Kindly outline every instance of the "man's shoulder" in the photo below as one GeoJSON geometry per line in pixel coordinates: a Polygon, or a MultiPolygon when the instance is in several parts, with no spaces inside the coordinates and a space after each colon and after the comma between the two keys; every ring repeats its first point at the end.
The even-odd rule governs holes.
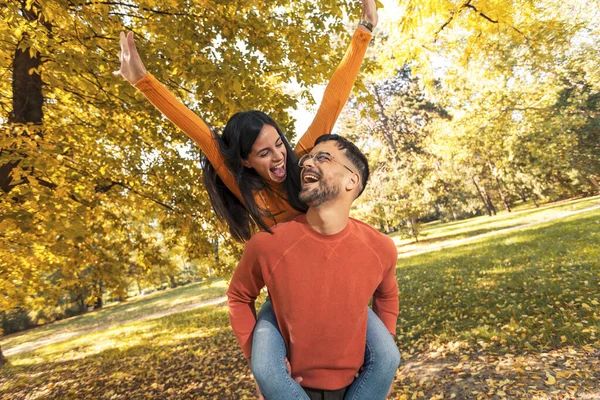
{"type": "Polygon", "coordinates": [[[395,242],[388,236],[380,232],[376,229],[368,224],[356,219],[352,218],[352,220],[355,224],[357,235],[366,243],[375,250],[391,255],[389,256],[397,257],[397,250],[395,242]]]}
{"type": "Polygon", "coordinates": [[[303,233],[301,225],[303,224],[296,219],[286,222],[281,222],[269,228],[271,232],[265,231],[261,231],[253,235],[251,239],[245,244],[253,247],[257,246],[262,247],[266,245],[273,247],[286,247],[289,241],[293,242],[303,233]]]}

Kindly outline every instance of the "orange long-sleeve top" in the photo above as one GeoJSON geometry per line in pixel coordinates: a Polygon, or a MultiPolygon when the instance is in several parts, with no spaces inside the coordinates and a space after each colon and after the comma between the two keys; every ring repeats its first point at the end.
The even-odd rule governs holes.
{"type": "MultiPolygon", "coordinates": [[[[134,84],[157,109],[186,134],[196,142],[227,187],[243,203],[242,197],[235,178],[229,170],[213,134],[205,122],[187,107],[148,72],[143,78],[134,84]]],[[[357,76],[372,35],[360,29],[356,29],[353,35],[351,43],[340,64],[332,76],[325,90],[321,104],[313,121],[304,135],[300,139],[295,148],[295,152],[299,155],[310,151],[319,136],[330,133],[340,113],[348,98],[357,76]]],[[[299,214],[286,200],[286,195],[282,185],[274,182],[267,182],[273,191],[263,190],[255,191],[254,196],[259,207],[268,210],[269,216],[264,218],[265,224],[270,227],[277,223],[289,220],[299,214]]]]}
{"type": "Polygon", "coordinates": [[[399,293],[395,275],[398,252],[393,241],[370,226],[354,219],[339,233],[332,235],[323,235],[312,229],[306,220],[306,215],[300,215],[291,221],[274,226],[272,235],[265,232],[256,233],[246,244],[242,258],[234,274],[227,293],[231,325],[246,357],[251,357],[253,332],[256,321],[255,299],[265,285],[269,287],[269,293],[281,333],[285,341],[293,377],[303,377],[302,386],[330,390],[340,389],[352,383],[355,374],[364,362],[369,299],[373,299],[372,308],[393,336],[395,334],[399,305],[399,293]]]}

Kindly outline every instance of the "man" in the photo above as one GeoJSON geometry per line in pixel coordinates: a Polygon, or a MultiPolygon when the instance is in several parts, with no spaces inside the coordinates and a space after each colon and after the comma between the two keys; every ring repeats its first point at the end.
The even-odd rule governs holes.
{"type": "MultiPolygon", "coordinates": [[[[246,245],[243,256],[232,279],[228,293],[231,324],[246,357],[251,357],[252,334],[256,321],[255,300],[263,287],[267,285],[280,330],[285,342],[293,379],[301,378],[302,386],[311,398],[320,391],[331,391],[341,399],[364,362],[369,300],[373,299],[373,309],[391,335],[395,335],[396,322],[398,313],[398,288],[395,276],[397,250],[392,240],[369,226],[349,217],[349,212],[355,198],[362,193],[369,175],[367,159],[354,144],[337,135],[324,135],[318,139],[311,153],[300,158],[302,185],[300,197],[309,207],[307,214],[272,228],[272,234],[265,232],[257,233],[246,245]]],[[[383,395],[361,397],[371,399],[383,398],[391,384],[399,361],[398,353],[393,366],[379,386],[383,387],[383,395]]]]}

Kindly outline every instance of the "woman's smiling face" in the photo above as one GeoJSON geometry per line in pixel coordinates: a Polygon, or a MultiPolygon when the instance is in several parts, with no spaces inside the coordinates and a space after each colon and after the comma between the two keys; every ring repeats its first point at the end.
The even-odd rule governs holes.
{"type": "Polygon", "coordinates": [[[247,158],[242,161],[245,167],[254,169],[258,175],[264,179],[280,183],[284,181],[286,177],[286,166],[287,152],[282,139],[275,127],[268,125],[264,125],[255,141],[247,158]]]}

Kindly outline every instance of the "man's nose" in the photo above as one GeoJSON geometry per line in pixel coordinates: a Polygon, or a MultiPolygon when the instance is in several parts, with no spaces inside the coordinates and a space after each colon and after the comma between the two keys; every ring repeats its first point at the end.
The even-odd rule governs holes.
{"type": "Polygon", "coordinates": [[[306,168],[311,166],[314,167],[315,165],[314,161],[314,157],[308,157],[304,160],[303,164],[303,168],[306,168]]]}

